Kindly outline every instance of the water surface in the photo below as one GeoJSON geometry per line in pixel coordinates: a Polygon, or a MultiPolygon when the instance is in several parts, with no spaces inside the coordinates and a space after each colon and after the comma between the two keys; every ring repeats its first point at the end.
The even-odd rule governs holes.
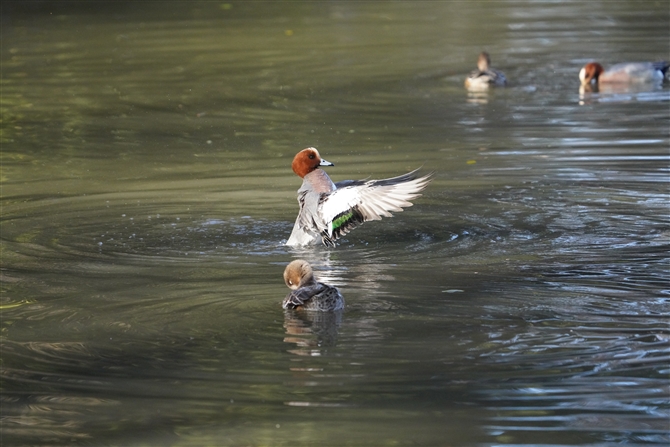
{"type": "Polygon", "coordinates": [[[8,445],[560,445],[667,444],[669,435],[668,202],[669,87],[579,92],[577,74],[582,65],[596,58],[606,65],[624,61],[669,58],[667,3],[632,2],[192,3],[112,3],[99,7],[52,3],[4,5],[2,31],[2,441],[8,445]],[[335,166],[327,170],[334,180],[391,177],[421,166],[435,178],[416,205],[390,219],[366,224],[347,235],[336,249],[284,247],[297,212],[296,191],[301,182],[289,169],[294,153],[313,145],[335,166]],[[343,314],[308,315],[281,311],[283,266],[299,256],[310,261],[321,278],[341,288],[348,306],[343,314]],[[484,48],[511,81],[507,88],[483,94],[468,94],[461,84],[484,48]]]}

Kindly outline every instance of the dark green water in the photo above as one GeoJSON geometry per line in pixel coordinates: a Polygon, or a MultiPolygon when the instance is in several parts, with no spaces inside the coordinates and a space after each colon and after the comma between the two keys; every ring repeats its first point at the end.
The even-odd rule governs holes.
{"type": "Polygon", "coordinates": [[[668,207],[670,87],[580,93],[577,73],[587,61],[615,62],[670,58],[668,2],[602,2],[208,2],[8,3],[2,9],[1,336],[1,445],[256,446],[664,445],[670,442],[668,207]],[[423,196],[402,214],[357,228],[335,248],[290,249],[284,246],[297,212],[296,192],[301,182],[289,169],[294,153],[311,145],[336,166],[327,169],[333,180],[391,177],[421,166],[436,175],[423,196]],[[310,261],[321,278],[339,287],[349,306],[342,315],[285,315],[279,306],[287,291],[281,276],[285,265],[299,256],[310,261]],[[511,82],[507,89],[468,95],[462,82],[484,48],[511,82]]]}

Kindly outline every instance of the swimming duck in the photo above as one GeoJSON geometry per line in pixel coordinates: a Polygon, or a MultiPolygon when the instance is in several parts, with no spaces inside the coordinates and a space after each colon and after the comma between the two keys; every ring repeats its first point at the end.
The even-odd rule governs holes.
{"type": "Polygon", "coordinates": [[[666,74],[670,66],[669,62],[662,61],[658,62],[647,62],[621,63],[614,65],[605,71],[601,64],[593,62],[587,64],[580,70],[579,77],[582,85],[605,83],[634,84],[641,84],[648,83],[659,84],[663,82],[666,74]]]}
{"type": "Polygon", "coordinates": [[[479,56],[477,66],[477,70],[472,71],[465,81],[465,87],[470,90],[485,90],[492,86],[504,86],[506,83],[506,78],[503,72],[490,68],[490,55],[486,52],[482,52],[479,56]]]}
{"type": "Polygon", "coordinates": [[[412,206],[411,200],[421,195],[418,193],[427,186],[431,174],[417,178],[418,169],[394,178],[379,180],[348,180],[334,183],[320,166],[334,166],[334,164],[322,159],[317,149],[311,147],[301,150],[293,159],[292,166],[293,172],[304,180],[298,192],[299,212],[294,227],[286,245],[293,246],[302,246],[314,243],[320,238],[324,245],[334,247],[337,239],[359,225],[370,220],[380,220],[382,216],[391,217],[391,211],[400,212],[402,208],[412,206]]]}
{"type": "Polygon", "coordinates": [[[319,311],[331,311],[343,309],[345,304],[344,299],[337,288],[328,285],[317,281],[314,277],[312,268],[309,263],[301,259],[293,261],[286,266],[283,276],[285,283],[292,290],[284,299],[282,305],[283,309],[299,309],[319,311]]]}

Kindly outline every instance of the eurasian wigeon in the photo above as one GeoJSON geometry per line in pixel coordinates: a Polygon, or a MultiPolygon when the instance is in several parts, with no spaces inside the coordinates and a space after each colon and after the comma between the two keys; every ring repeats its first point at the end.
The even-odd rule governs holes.
{"type": "Polygon", "coordinates": [[[337,239],[362,223],[371,220],[380,220],[382,216],[391,217],[391,211],[400,212],[402,208],[412,206],[411,200],[419,196],[419,192],[427,186],[431,174],[417,178],[418,169],[394,178],[379,180],[347,180],[333,183],[329,176],[318,166],[335,166],[321,157],[317,149],[311,147],[302,150],[293,158],[292,169],[304,181],[298,191],[299,213],[291,234],[285,245],[300,246],[316,243],[320,237],[324,245],[334,247],[337,239]]]}
{"type": "Polygon", "coordinates": [[[286,266],[283,276],[285,283],[292,290],[284,299],[282,305],[283,309],[300,309],[318,311],[333,311],[343,309],[345,304],[344,299],[337,288],[331,286],[317,281],[314,277],[313,270],[309,263],[301,259],[293,261],[286,266]]]}
{"type": "Polygon", "coordinates": [[[579,72],[579,79],[583,85],[607,83],[630,84],[644,84],[646,83],[659,84],[663,82],[667,71],[670,66],[669,62],[662,61],[658,62],[648,62],[620,63],[612,66],[607,71],[598,63],[592,62],[585,65],[579,72]]]}
{"type": "Polygon", "coordinates": [[[485,90],[492,86],[504,86],[506,83],[506,77],[502,72],[490,67],[490,55],[486,52],[482,52],[479,56],[477,66],[477,70],[472,71],[465,81],[465,87],[470,90],[485,90]]]}

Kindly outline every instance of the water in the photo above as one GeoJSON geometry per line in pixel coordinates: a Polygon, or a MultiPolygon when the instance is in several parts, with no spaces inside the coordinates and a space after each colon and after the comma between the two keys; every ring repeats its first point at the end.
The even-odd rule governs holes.
{"type": "Polygon", "coordinates": [[[579,93],[577,73],[592,58],[604,63],[669,58],[667,2],[624,2],[206,3],[2,4],[2,445],[560,445],[667,444],[669,435],[668,200],[669,87],[579,93]],[[326,168],[334,180],[391,177],[421,166],[436,175],[424,195],[402,214],[355,229],[334,249],[293,250],[284,246],[297,211],[295,192],[301,183],[289,169],[293,154],[313,145],[336,167],[326,168]],[[344,313],[315,316],[282,312],[284,265],[299,256],[311,261],[320,277],[341,288],[348,306],[344,313]],[[512,81],[508,89],[469,95],[461,85],[483,48],[512,81]]]}

